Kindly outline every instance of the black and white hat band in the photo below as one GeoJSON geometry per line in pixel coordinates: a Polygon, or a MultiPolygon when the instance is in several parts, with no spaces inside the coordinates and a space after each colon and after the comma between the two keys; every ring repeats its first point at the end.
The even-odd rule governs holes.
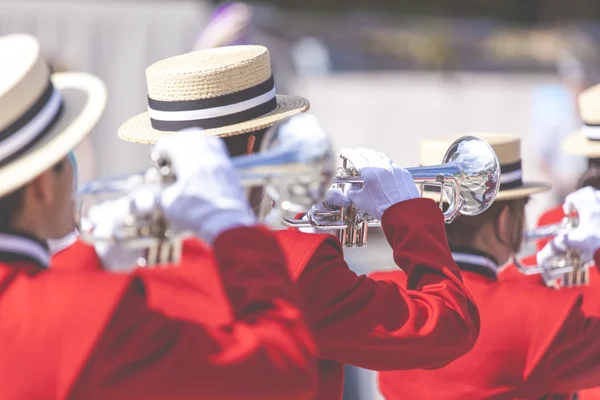
{"type": "Polygon", "coordinates": [[[585,123],[582,128],[582,131],[584,135],[588,140],[595,141],[600,141],[600,125],[594,124],[589,124],[585,123]]]}
{"type": "Polygon", "coordinates": [[[51,129],[55,125],[63,111],[63,101],[61,93],[49,81],[46,88],[41,95],[28,110],[15,121],[5,128],[0,131],[0,166],[5,165],[26,152],[44,137],[51,129]]]}
{"type": "Polygon", "coordinates": [[[508,190],[517,188],[523,186],[522,175],[522,164],[521,160],[517,160],[519,161],[513,163],[507,164],[501,164],[500,168],[501,172],[500,177],[500,186],[499,190],[508,190]]]}
{"type": "Polygon", "coordinates": [[[163,131],[177,131],[187,128],[196,127],[206,129],[213,129],[245,122],[260,117],[273,111],[277,108],[276,93],[273,76],[266,81],[253,87],[237,92],[213,98],[181,101],[161,101],[148,98],[149,103],[148,112],[153,129],[163,131]]]}

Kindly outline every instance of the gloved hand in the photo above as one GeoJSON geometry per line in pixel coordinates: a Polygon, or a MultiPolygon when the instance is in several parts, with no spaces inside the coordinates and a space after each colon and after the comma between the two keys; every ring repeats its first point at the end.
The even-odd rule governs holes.
{"type": "Polygon", "coordinates": [[[579,223],[578,227],[566,233],[558,235],[551,241],[537,254],[536,258],[539,265],[543,265],[543,263],[551,257],[565,254],[567,250],[572,249],[577,251],[584,262],[592,261],[596,252],[600,249],[600,191],[597,191],[590,187],[586,187],[575,192],[567,196],[564,203],[565,213],[571,208],[575,209],[579,216],[579,223]]]}
{"type": "MultiPolygon", "coordinates": [[[[312,210],[316,214],[329,212],[343,207],[347,207],[351,205],[351,202],[340,188],[332,188],[327,191],[323,200],[315,205],[312,210]]],[[[334,234],[334,231],[322,231],[317,228],[311,228],[299,228],[300,232],[313,233],[320,233],[322,232],[334,234]]],[[[308,220],[308,216],[304,215],[303,220],[308,220]]],[[[328,222],[325,217],[322,222],[328,222]]],[[[318,221],[320,219],[315,216],[318,221]]]]}
{"type": "Polygon", "coordinates": [[[207,136],[197,129],[193,129],[167,136],[158,140],[155,146],[155,150],[170,161],[177,178],[176,182],[163,191],[162,204],[167,219],[175,231],[190,230],[209,245],[223,232],[239,226],[252,226],[257,223],[256,218],[252,212],[239,181],[237,173],[230,161],[225,145],[221,139],[207,136]]]}
{"type": "Polygon", "coordinates": [[[387,209],[394,204],[407,200],[420,197],[420,193],[410,173],[392,162],[385,154],[368,149],[358,148],[360,149],[342,149],[342,156],[348,159],[359,172],[364,181],[362,188],[351,187],[347,192],[347,197],[361,210],[367,213],[376,219],[380,220],[387,209]]]}
{"type": "MultiPolygon", "coordinates": [[[[142,189],[128,195],[115,200],[107,201],[92,206],[88,212],[87,219],[82,221],[82,231],[93,231],[94,236],[108,238],[115,237],[126,216],[129,214],[132,203],[140,210],[145,208],[147,204],[154,202],[154,192],[142,189]]],[[[121,245],[110,243],[99,243],[94,245],[97,254],[102,262],[103,268],[115,272],[126,272],[131,270],[136,267],[138,259],[144,255],[142,251],[124,247],[121,245]]]]}

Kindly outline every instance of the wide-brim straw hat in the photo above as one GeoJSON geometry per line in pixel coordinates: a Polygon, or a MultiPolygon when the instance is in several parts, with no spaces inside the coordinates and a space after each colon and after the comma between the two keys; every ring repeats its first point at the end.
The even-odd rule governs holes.
{"type": "Polygon", "coordinates": [[[562,141],[561,146],[562,150],[568,154],[587,157],[588,158],[600,158],[600,85],[596,85],[587,89],[580,94],[578,98],[579,112],[584,125],[579,129],[568,136],[562,141]]]}
{"type": "Polygon", "coordinates": [[[231,46],[219,48],[203,50],[162,60],[150,66],[146,71],[149,104],[148,111],[134,117],[123,124],[118,131],[119,137],[127,141],[141,143],[152,143],[161,137],[186,128],[201,128],[205,134],[223,137],[243,134],[270,127],[285,119],[309,109],[309,101],[299,96],[277,95],[271,70],[271,63],[268,50],[262,46],[231,46]]]}
{"type": "MultiPolygon", "coordinates": [[[[551,184],[546,182],[524,181],[521,160],[521,140],[517,135],[481,133],[470,133],[463,135],[458,135],[424,139],[420,146],[420,165],[429,166],[441,164],[447,150],[454,141],[463,136],[475,136],[481,138],[489,144],[497,155],[501,167],[500,186],[496,200],[507,200],[525,198],[531,195],[551,190],[551,184]]],[[[432,191],[425,191],[423,196],[439,200],[440,194],[432,191]]]]}
{"type": "Polygon", "coordinates": [[[42,57],[39,44],[34,37],[22,33],[0,37],[0,196],[6,195],[21,187],[57,163],[78,145],[97,123],[104,109],[106,102],[106,88],[98,78],[84,73],[63,73],[51,75],[48,66],[42,57]]]}

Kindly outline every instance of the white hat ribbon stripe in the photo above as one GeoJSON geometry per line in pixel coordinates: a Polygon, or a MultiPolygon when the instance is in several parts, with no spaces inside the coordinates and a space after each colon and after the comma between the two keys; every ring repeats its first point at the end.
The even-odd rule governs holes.
{"type": "Polygon", "coordinates": [[[274,88],[269,92],[248,100],[234,104],[206,109],[183,111],[161,111],[152,109],[149,105],[148,112],[151,119],[163,121],[187,121],[202,120],[227,116],[248,110],[261,105],[270,101],[276,97],[276,89],[274,88]]]}
{"type": "Polygon", "coordinates": [[[522,170],[518,170],[510,172],[504,173],[501,174],[500,179],[501,184],[505,184],[517,181],[521,181],[522,179],[522,170]]]}
{"type": "Polygon", "coordinates": [[[1,165],[17,157],[43,138],[56,122],[62,111],[63,107],[63,100],[59,91],[50,83],[42,95],[29,110],[7,128],[0,132],[0,165],[1,165]]]}
{"type": "Polygon", "coordinates": [[[587,125],[587,124],[582,127],[582,131],[584,135],[588,139],[593,141],[600,140],[600,126],[594,125],[587,125]]]}

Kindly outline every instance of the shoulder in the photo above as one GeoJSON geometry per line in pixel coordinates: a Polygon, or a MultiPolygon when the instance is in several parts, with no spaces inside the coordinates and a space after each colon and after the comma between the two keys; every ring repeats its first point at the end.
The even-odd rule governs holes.
{"type": "Polygon", "coordinates": [[[101,262],[93,246],[90,245],[79,239],[73,243],[52,256],[51,269],[54,270],[67,272],[68,271],[74,272],[91,271],[96,271],[101,269],[101,262]]]}
{"type": "MultiPolygon", "coordinates": [[[[101,271],[95,272],[74,273],[49,270],[33,275],[20,274],[12,281],[0,297],[0,342],[12,350],[2,358],[8,363],[29,360],[35,364],[35,360],[45,359],[49,365],[60,365],[60,369],[56,371],[60,385],[58,391],[64,395],[78,374],[111,320],[127,291],[134,288],[133,276],[108,274],[101,271]]],[[[41,364],[39,368],[33,365],[30,371],[34,380],[46,375],[41,364]]]]}

